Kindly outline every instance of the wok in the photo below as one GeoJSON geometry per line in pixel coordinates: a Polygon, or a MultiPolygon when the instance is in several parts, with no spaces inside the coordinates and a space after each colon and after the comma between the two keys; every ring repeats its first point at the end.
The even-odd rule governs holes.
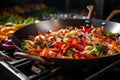
{"type": "MultiPolygon", "coordinates": [[[[24,51],[21,47],[20,41],[22,41],[24,39],[28,39],[28,35],[32,35],[35,36],[37,35],[37,31],[40,31],[46,33],[50,30],[52,30],[57,26],[61,26],[59,27],[63,28],[67,25],[70,26],[74,26],[79,27],[81,25],[88,25],[88,21],[89,22],[90,22],[89,24],[91,24],[95,26],[95,27],[99,27],[103,26],[106,29],[110,30],[111,32],[115,32],[120,33],[120,23],[110,21],[94,19],[69,19],[57,20],[58,19],[54,20],[42,21],[40,23],[36,23],[31,25],[29,25],[25,27],[20,29],[13,34],[12,39],[14,45],[21,51],[23,52],[17,52],[16,51],[15,56],[18,56],[32,59],[33,60],[37,60],[45,63],[49,63],[47,61],[55,63],[51,65],[59,66],[68,67],[68,66],[71,67],[76,67],[83,68],[87,66],[98,66],[107,64],[120,59],[120,54],[113,55],[109,56],[96,58],[90,59],[77,60],[67,59],[50,58],[37,56],[35,55],[24,51]]],[[[120,12],[119,10],[118,12],[120,12]]],[[[108,18],[107,20],[109,20],[108,18]]]]}

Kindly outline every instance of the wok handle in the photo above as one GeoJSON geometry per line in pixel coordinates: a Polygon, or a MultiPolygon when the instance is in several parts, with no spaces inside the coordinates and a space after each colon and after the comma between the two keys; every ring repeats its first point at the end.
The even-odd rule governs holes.
{"type": "Polygon", "coordinates": [[[92,12],[94,7],[93,5],[88,5],[87,8],[89,12],[88,13],[87,19],[90,19],[91,17],[92,12]]]}
{"type": "Polygon", "coordinates": [[[22,52],[15,52],[14,55],[16,57],[28,58],[28,59],[36,61],[39,61],[44,64],[50,64],[50,62],[46,60],[39,56],[35,55],[29,54],[22,52]]]}
{"type": "Polygon", "coordinates": [[[118,14],[120,14],[120,10],[113,10],[107,18],[106,21],[110,21],[113,17],[114,16],[118,14]]]}
{"type": "Polygon", "coordinates": [[[2,52],[0,50],[0,61],[11,61],[14,60],[10,57],[6,55],[2,52]]]}

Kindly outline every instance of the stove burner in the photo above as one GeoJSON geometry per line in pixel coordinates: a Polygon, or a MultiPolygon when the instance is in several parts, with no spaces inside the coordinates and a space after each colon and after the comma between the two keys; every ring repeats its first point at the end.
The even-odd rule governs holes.
{"type": "Polygon", "coordinates": [[[104,66],[97,67],[93,66],[91,67],[87,67],[81,70],[77,69],[79,70],[77,72],[73,70],[68,69],[68,70],[61,67],[51,66],[46,65],[41,63],[37,61],[31,61],[25,58],[18,58],[14,57],[13,53],[17,51],[16,50],[14,51],[0,51],[0,55],[4,55],[8,58],[12,59],[12,61],[1,61],[0,64],[0,80],[30,80],[107,80],[120,79],[119,77],[120,73],[120,60],[114,62],[110,64],[108,64],[104,66]]]}

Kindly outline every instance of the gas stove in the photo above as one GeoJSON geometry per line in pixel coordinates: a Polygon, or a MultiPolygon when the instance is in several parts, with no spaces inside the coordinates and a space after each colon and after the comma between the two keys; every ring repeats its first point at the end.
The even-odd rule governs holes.
{"type": "Polygon", "coordinates": [[[87,67],[81,70],[78,69],[78,71],[70,70],[65,70],[64,68],[57,66],[51,66],[43,64],[37,61],[32,61],[28,59],[24,58],[18,58],[14,57],[13,53],[17,51],[16,50],[14,51],[6,51],[2,50],[4,51],[0,51],[0,54],[3,54],[7,56],[13,60],[11,61],[1,61],[0,64],[0,80],[114,80],[112,79],[116,80],[120,79],[119,74],[120,76],[120,61],[116,61],[110,64],[104,66],[96,67],[98,68],[94,67],[87,67]]]}
{"type": "MultiPolygon", "coordinates": [[[[19,50],[0,50],[0,55],[5,55],[3,56],[7,57],[6,61],[0,61],[0,80],[120,80],[120,76],[119,78],[120,72],[120,60],[110,63],[111,64],[102,65],[98,67],[93,66],[91,67],[86,67],[82,69],[65,69],[59,66],[52,66],[43,64],[37,61],[33,61],[25,58],[18,58],[14,56],[14,53],[18,51],[19,50]],[[7,61],[8,60],[10,61],[7,61]]],[[[49,16],[41,18],[44,20],[53,19],[60,19],[64,17],[64,19],[71,19],[71,17],[75,19],[87,18],[83,16],[81,18],[80,15],[71,13],[69,13],[69,15],[64,14],[66,13],[59,14],[61,13],[56,13],[58,14],[53,14],[49,16]]],[[[1,60],[3,58],[1,57],[0,57],[1,60]]],[[[68,66],[69,68],[69,65],[68,66]]]]}

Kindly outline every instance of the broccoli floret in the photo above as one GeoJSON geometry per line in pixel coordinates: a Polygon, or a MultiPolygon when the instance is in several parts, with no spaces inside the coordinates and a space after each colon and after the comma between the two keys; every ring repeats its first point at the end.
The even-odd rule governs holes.
{"type": "Polygon", "coordinates": [[[73,52],[71,50],[67,50],[65,55],[70,57],[73,58],[73,52]]]}
{"type": "Polygon", "coordinates": [[[30,49],[29,48],[29,44],[26,42],[25,41],[22,45],[22,48],[26,50],[30,49]]]}
{"type": "Polygon", "coordinates": [[[120,36],[119,33],[112,33],[111,31],[107,30],[105,30],[104,34],[106,35],[110,35],[113,36],[111,35],[116,36],[120,36]]]}
{"type": "Polygon", "coordinates": [[[97,45],[96,44],[93,48],[88,54],[96,55],[97,56],[102,56],[104,51],[105,51],[105,46],[101,44],[97,45]]]}

